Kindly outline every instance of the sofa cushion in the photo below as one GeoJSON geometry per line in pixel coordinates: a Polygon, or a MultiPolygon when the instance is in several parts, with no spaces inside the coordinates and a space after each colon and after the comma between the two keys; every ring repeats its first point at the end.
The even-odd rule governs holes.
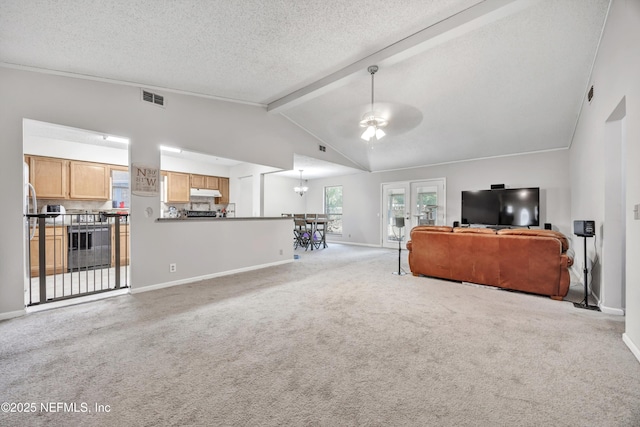
{"type": "Polygon", "coordinates": [[[451,268],[451,279],[467,282],[491,285],[497,285],[499,282],[499,260],[500,258],[499,241],[502,240],[492,233],[459,233],[453,233],[449,236],[450,242],[449,260],[451,268]]]}
{"type": "Polygon", "coordinates": [[[566,252],[568,250],[569,246],[567,238],[561,233],[553,230],[539,229],[503,229],[498,231],[498,235],[518,235],[529,236],[552,237],[557,239],[561,241],[562,248],[562,252],[566,252]]]}
{"type": "Polygon", "coordinates": [[[496,234],[495,230],[488,228],[457,227],[453,229],[454,234],[455,233],[461,233],[482,234],[496,234]]]}
{"type": "Polygon", "coordinates": [[[451,277],[451,263],[452,257],[450,251],[450,238],[453,233],[445,232],[424,232],[423,230],[415,231],[415,228],[412,232],[412,240],[407,243],[407,247],[410,251],[409,256],[410,265],[412,265],[412,271],[419,271],[420,273],[436,277],[451,277]]]}
{"type": "Polygon", "coordinates": [[[501,257],[499,262],[500,280],[497,286],[510,289],[554,296],[566,295],[566,292],[560,290],[561,275],[562,271],[561,266],[562,258],[560,254],[561,246],[558,239],[551,239],[545,236],[517,235],[504,235],[498,238],[501,257]]]}
{"type": "Polygon", "coordinates": [[[424,225],[420,225],[415,227],[410,231],[412,232],[416,231],[425,232],[451,232],[453,229],[453,227],[447,226],[440,226],[424,225]]]}

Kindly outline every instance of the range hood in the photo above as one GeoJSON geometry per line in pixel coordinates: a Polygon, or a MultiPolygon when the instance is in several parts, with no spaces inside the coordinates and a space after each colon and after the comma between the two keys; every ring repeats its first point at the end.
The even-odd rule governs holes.
{"type": "Polygon", "coordinates": [[[222,195],[219,190],[199,189],[192,188],[190,191],[190,195],[193,197],[222,197],[222,195]]]}

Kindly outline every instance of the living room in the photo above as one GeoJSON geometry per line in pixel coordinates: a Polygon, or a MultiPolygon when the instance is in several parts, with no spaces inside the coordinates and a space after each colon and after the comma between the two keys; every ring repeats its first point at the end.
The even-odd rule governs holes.
{"type": "MultiPolygon", "coordinates": [[[[640,222],[634,219],[634,209],[640,202],[640,171],[633,165],[640,156],[640,80],[640,56],[633,41],[640,38],[640,4],[631,0],[615,0],[611,2],[594,62],[588,65],[589,81],[584,83],[584,97],[570,127],[574,129],[565,148],[475,157],[462,161],[431,164],[426,158],[423,165],[312,180],[306,195],[306,209],[310,212],[323,210],[322,188],[331,185],[342,185],[344,189],[343,235],[331,240],[352,245],[381,246],[380,213],[381,184],[435,178],[446,178],[447,225],[459,220],[461,191],[487,189],[493,184],[504,184],[510,187],[541,187],[541,219],[571,239],[579,276],[582,256],[581,240],[572,234],[573,220],[587,219],[596,221],[597,239],[589,241],[588,258],[604,269],[608,261],[605,246],[613,224],[623,224],[625,257],[613,267],[625,277],[624,300],[610,307],[624,311],[625,333],[621,339],[636,358],[640,359],[640,266],[636,261],[640,255],[640,222]],[[608,183],[615,182],[615,172],[619,173],[623,199],[620,203],[609,201],[608,183]],[[617,219],[608,214],[608,208],[617,203],[623,205],[624,219],[617,219]],[[594,98],[589,101],[588,92],[594,86],[594,98]]],[[[175,143],[184,148],[287,170],[293,169],[294,155],[317,157],[319,140],[283,116],[267,112],[264,106],[234,103],[167,90],[167,109],[149,108],[140,101],[140,86],[95,79],[75,78],[71,73],[41,72],[35,68],[3,62],[0,72],[0,134],[3,150],[0,165],[8,184],[22,180],[22,127],[24,118],[131,137],[130,163],[160,165],[159,143],[175,143]]],[[[186,247],[179,228],[159,223],[144,214],[149,206],[159,206],[159,199],[133,196],[131,208],[133,230],[131,248],[133,286],[141,289],[173,280],[168,272],[159,271],[156,253],[164,258],[201,259],[210,274],[225,272],[225,265],[186,247]],[[159,227],[172,228],[170,240],[158,233],[159,227]]],[[[6,207],[0,214],[6,229],[0,247],[0,320],[24,316],[22,252],[15,249],[22,246],[22,191],[19,185],[5,185],[3,192],[6,207]]],[[[361,166],[328,145],[323,160],[354,168],[361,166]]],[[[621,286],[600,280],[594,287],[606,307],[606,286],[621,286]]],[[[382,74],[377,74],[376,83],[383,83],[382,74]]],[[[533,127],[544,127],[546,123],[532,123],[533,127]]],[[[367,84],[365,99],[370,95],[367,84]]],[[[365,85],[369,76],[364,72],[365,85]]]]}
{"type": "MultiPolygon", "coordinates": [[[[624,108],[636,86],[629,70],[633,69],[634,56],[617,54],[626,46],[624,37],[614,31],[621,25],[607,24],[590,80],[598,83],[593,101],[585,99],[570,147],[559,149],[392,170],[314,180],[307,195],[306,207],[308,211],[323,211],[322,188],[327,185],[343,185],[345,194],[344,235],[331,238],[348,243],[380,246],[380,187],[382,183],[445,177],[447,188],[447,225],[459,219],[461,191],[489,188],[491,184],[504,184],[511,188],[532,186],[542,188],[541,213],[542,222],[551,223],[555,229],[572,238],[572,220],[593,219],[602,231],[606,208],[604,183],[610,181],[609,170],[626,172],[627,235],[633,235],[632,210],[637,201],[633,167],[620,168],[615,159],[603,164],[604,154],[613,152],[611,144],[606,151],[599,142],[608,128],[605,123],[622,123],[614,114],[625,117],[626,159],[633,159],[633,121],[627,118],[634,110],[624,108]]],[[[195,151],[212,152],[217,155],[290,170],[295,155],[317,157],[318,140],[278,114],[265,114],[261,107],[205,99],[176,93],[170,96],[171,109],[150,109],[136,101],[140,93],[137,87],[52,75],[3,66],[5,141],[17,141],[6,145],[5,170],[15,172],[21,156],[21,131],[23,118],[36,118],[44,121],[131,137],[136,143],[131,145],[130,162],[158,164],[160,155],[156,144],[171,142],[195,151]],[[223,123],[252,122],[257,125],[251,127],[219,126],[223,123]],[[209,137],[216,133],[219,141],[234,140],[234,144],[218,143],[213,149],[209,137]],[[297,140],[295,147],[278,142],[297,140]],[[89,99],[101,99],[99,104],[89,99]]],[[[138,288],[170,280],[160,278],[153,262],[148,265],[141,263],[134,275],[138,288]]],[[[152,247],[172,247],[178,245],[159,240],[154,228],[142,222],[137,235],[152,247]]],[[[13,313],[22,310],[17,285],[3,300],[1,313],[13,313]]],[[[350,167],[359,167],[331,148],[322,154],[322,160],[350,167]]],[[[9,233],[6,240],[6,253],[10,260],[21,237],[9,233]]],[[[18,187],[5,189],[7,205],[18,209],[20,203],[11,201],[18,196],[18,187]]],[[[589,249],[589,260],[603,259],[601,239],[589,249]]],[[[148,199],[134,198],[131,212],[148,207],[148,199]]],[[[626,239],[627,259],[633,259],[635,239],[626,239]]],[[[626,275],[627,283],[634,283],[635,266],[628,262],[626,275]]],[[[626,307],[628,325],[633,331],[634,323],[633,307],[626,307]]],[[[582,250],[575,240],[572,244],[578,260],[582,259],[582,250]]],[[[622,19],[610,11],[609,22],[622,19]]],[[[134,242],[132,252],[139,262],[145,257],[137,256],[134,242]]],[[[3,271],[11,272],[13,263],[8,262],[3,271]]],[[[621,1],[617,8],[634,7],[621,1]]],[[[610,307],[619,310],[626,308],[618,303],[610,307]]],[[[635,301],[627,295],[626,303],[635,301]]]]}

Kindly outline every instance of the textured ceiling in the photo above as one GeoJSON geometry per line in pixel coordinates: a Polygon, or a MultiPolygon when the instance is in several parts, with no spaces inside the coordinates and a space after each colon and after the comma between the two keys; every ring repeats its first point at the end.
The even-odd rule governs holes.
{"type": "Polygon", "coordinates": [[[476,158],[569,147],[586,89],[610,0],[414,0],[301,2],[292,0],[268,1],[140,0],[120,1],[76,0],[1,0],[0,5],[0,64],[74,74],[267,106],[272,114],[281,114],[367,170],[377,171],[476,158]],[[389,117],[388,136],[371,147],[362,142],[358,122],[370,106],[370,77],[365,68],[374,62],[381,67],[375,78],[376,107],[389,117]]]}

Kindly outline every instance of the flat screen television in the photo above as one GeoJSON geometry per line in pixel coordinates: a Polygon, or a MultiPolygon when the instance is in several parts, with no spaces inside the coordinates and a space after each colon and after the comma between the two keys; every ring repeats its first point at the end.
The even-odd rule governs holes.
{"type": "Polygon", "coordinates": [[[539,226],[539,188],[515,188],[513,189],[502,189],[471,191],[462,191],[462,202],[461,223],[466,224],[493,225],[498,226],[539,226]]]}

